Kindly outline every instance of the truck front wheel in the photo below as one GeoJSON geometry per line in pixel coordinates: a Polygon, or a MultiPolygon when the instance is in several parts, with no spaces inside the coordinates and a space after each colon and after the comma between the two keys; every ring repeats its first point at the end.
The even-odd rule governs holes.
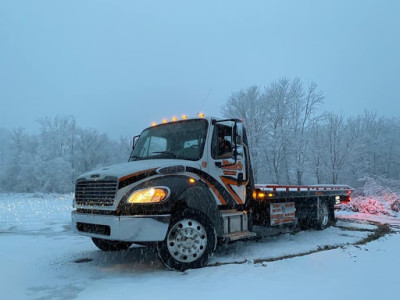
{"type": "Polygon", "coordinates": [[[93,243],[101,250],[104,251],[118,251],[127,250],[132,244],[133,243],[117,241],[101,239],[97,238],[92,238],[93,243]]]}
{"type": "Polygon", "coordinates": [[[170,269],[182,271],[189,269],[203,267],[209,262],[215,250],[217,242],[215,230],[208,218],[203,214],[197,211],[191,210],[186,210],[182,213],[174,217],[167,233],[166,239],[162,242],[158,243],[157,248],[158,255],[163,264],[170,269]]]}

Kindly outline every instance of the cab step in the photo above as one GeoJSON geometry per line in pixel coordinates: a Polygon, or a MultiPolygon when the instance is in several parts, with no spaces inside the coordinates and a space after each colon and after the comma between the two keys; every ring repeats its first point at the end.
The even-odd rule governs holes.
{"type": "Polygon", "coordinates": [[[232,209],[230,210],[222,210],[221,215],[223,222],[223,229],[222,240],[226,242],[231,242],[245,239],[254,238],[257,234],[249,231],[248,224],[248,216],[247,211],[240,211],[232,209]]]}

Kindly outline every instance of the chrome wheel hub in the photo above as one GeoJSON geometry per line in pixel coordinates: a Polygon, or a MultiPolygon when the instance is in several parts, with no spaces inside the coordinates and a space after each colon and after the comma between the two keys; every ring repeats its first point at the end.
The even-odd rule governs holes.
{"type": "Polygon", "coordinates": [[[183,262],[192,262],[201,257],[205,251],[207,244],[207,235],[205,229],[202,224],[197,221],[190,219],[185,219],[176,223],[171,229],[167,237],[167,244],[168,250],[173,257],[178,261],[183,262]]]}

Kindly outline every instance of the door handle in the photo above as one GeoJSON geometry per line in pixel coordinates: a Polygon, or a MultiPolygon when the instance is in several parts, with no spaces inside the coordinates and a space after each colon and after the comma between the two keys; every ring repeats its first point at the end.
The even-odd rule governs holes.
{"type": "Polygon", "coordinates": [[[238,187],[242,185],[243,183],[243,173],[239,173],[238,175],[237,184],[238,187]]]}

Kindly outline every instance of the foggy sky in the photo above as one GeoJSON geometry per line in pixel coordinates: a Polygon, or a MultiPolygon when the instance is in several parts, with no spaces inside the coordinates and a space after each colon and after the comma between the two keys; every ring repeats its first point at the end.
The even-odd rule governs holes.
{"type": "Polygon", "coordinates": [[[136,134],[153,121],[159,122],[164,118],[186,114],[194,117],[200,110],[209,115],[220,116],[220,109],[231,93],[253,85],[264,86],[284,76],[291,78],[299,75],[305,83],[316,82],[325,95],[325,110],[355,115],[367,109],[389,116],[400,116],[400,1],[277,1],[138,1],[92,0],[38,1],[0,0],[0,128],[26,127],[28,132],[38,130],[37,119],[47,116],[74,115],[80,127],[95,128],[114,137],[136,134]]]}

